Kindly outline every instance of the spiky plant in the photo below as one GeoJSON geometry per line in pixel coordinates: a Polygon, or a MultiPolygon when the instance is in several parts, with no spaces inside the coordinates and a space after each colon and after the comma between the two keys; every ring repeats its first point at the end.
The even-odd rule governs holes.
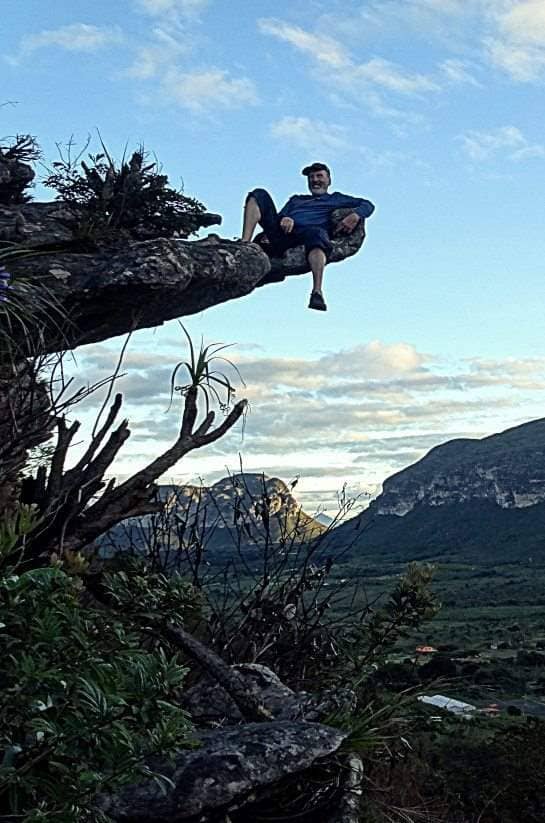
{"type": "Polygon", "coordinates": [[[206,345],[202,339],[197,352],[192,340],[185,326],[180,321],[180,325],[187,340],[189,349],[189,359],[176,364],[171,375],[171,403],[175,392],[179,392],[183,397],[193,392],[196,400],[200,394],[204,398],[207,416],[210,412],[211,405],[217,404],[221,411],[227,412],[230,408],[236,394],[236,390],[226,373],[215,367],[218,362],[233,370],[244,387],[244,381],[236,365],[229,359],[220,355],[219,352],[231,347],[231,344],[218,344],[214,343],[206,345]],[[176,384],[176,377],[185,369],[189,378],[188,383],[176,384]]]}
{"type": "Polygon", "coordinates": [[[44,327],[54,324],[60,330],[66,319],[57,298],[43,283],[17,275],[17,261],[38,256],[47,253],[37,249],[29,248],[20,243],[4,242],[0,246],[0,366],[28,357],[41,350],[44,327]]]}
{"type": "Polygon", "coordinates": [[[177,235],[188,236],[200,226],[198,219],[205,207],[198,201],[171,187],[156,160],[149,161],[147,153],[142,145],[127,160],[124,152],[120,162],[115,161],[99,134],[101,151],[83,158],[90,143],[90,137],[80,152],[75,152],[72,140],[65,148],[58,144],[59,159],[54,162],[44,184],[56,191],[59,198],[81,215],[78,230],[79,237],[98,243],[115,242],[116,238],[129,236],[140,240],[177,235]]]}

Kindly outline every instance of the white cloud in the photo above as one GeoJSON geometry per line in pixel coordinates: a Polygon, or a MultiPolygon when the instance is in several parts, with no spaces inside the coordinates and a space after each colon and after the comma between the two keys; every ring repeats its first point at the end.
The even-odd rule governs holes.
{"type": "Polygon", "coordinates": [[[319,154],[323,152],[340,150],[348,147],[348,136],[345,128],[335,124],[303,117],[287,116],[272,124],[271,132],[274,137],[287,141],[312,153],[319,154]]]}
{"type": "Polygon", "coordinates": [[[253,81],[247,77],[232,78],[226,70],[214,67],[204,70],[185,71],[176,67],[171,67],[167,71],[162,79],[162,88],[167,97],[179,105],[198,113],[219,108],[238,108],[248,105],[252,105],[258,102],[257,92],[253,81]]]}
{"type": "MultiPolygon", "coordinates": [[[[237,470],[237,455],[240,451],[245,468],[284,476],[323,477],[324,488],[331,488],[337,478],[351,478],[366,485],[379,482],[392,472],[418,459],[432,446],[458,436],[482,436],[540,415],[545,389],[545,358],[495,360],[476,357],[455,364],[422,352],[407,342],[387,343],[377,339],[346,350],[333,351],[316,357],[268,358],[244,352],[232,354],[248,386],[237,385],[237,397],[244,396],[250,400],[250,411],[243,440],[240,427],[221,441],[185,460],[172,474],[187,472],[203,476],[224,476],[226,464],[237,470]]],[[[136,350],[128,353],[122,369],[128,374],[116,384],[116,391],[123,391],[126,402],[123,414],[129,416],[132,434],[121,456],[122,465],[115,473],[126,473],[143,464],[173,442],[179,430],[180,400],[178,393],[168,414],[171,369],[181,353],[172,351],[173,363],[169,363],[164,350],[153,353],[136,350]]],[[[105,345],[88,347],[79,354],[79,366],[83,381],[93,381],[112,372],[112,354],[105,345]]],[[[96,409],[101,399],[98,394],[88,403],[96,409]]]]}
{"type": "Polygon", "coordinates": [[[421,74],[409,72],[389,61],[376,57],[365,63],[355,66],[352,75],[354,79],[362,79],[382,87],[388,90],[403,94],[412,94],[429,91],[439,91],[438,83],[421,74]]]}
{"type": "Polygon", "coordinates": [[[383,169],[387,167],[391,168],[404,163],[417,161],[413,159],[409,160],[406,154],[387,150],[380,152],[373,151],[367,146],[355,141],[347,128],[334,123],[317,120],[302,116],[286,116],[271,124],[270,130],[272,137],[303,150],[309,154],[336,156],[340,155],[354,157],[358,163],[364,161],[368,169],[383,169]]]}
{"type": "Polygon", "coordinates": [[[120,44],[123,40],[123,35],[119,27],[102,27],[81,23],[73,23],[54,30],[45,30],[38,33],[25,35],[21,41],[19,55],[21,57],[27,56],[37,50],[43,48],[55,47],[74,52],[93,52],[105,47],[120,44]]]}
{"type": "Polygon", "coordinates": [[[545,3],[541,0],[519,0],[519,2],[511,3],[496,16],[497,32],[485,40],[489,60],[496,66],[508,73],[515,80],[523,82],[535,81],[541,78],[545,69],[545,3]]]}
{"type": "Polygon", "coordinates": [[[506,72],[516,81],[527,82],[538,80],[541,76],[545,67],[545,50],[518,43],[488,38],[485,42],[489,59],[492,64],[506,72]]]}
{"type": "Polygon", "coordinates": [[[272,35],[292,45],[299,50],[310,55],[319,64],[325,64],[331,71],[330,78],[336,78],[346,86],[361,85],[362,82],[402,94],[412,94],[421,92],[438,90],[437,84],[431,79],[421,74],[409,72],[389,61],[376,57],[362,63],[356,62],[345,48],[334,38],[321,34],[309,32],[301,28],[276,20],[260,20],[259,26],[262,33],[272,35]]]}
{"type": "Polygon", "coordinates": [[[511,6],[499,19],[499,23],[502,30],[515,41],[535,44],[540,46],[545,45],[545,3],[541,0],[522,0],[511,6]]]}
{"type": "Polygon", "coordinates": [[[545,0],[369,0],[345,15],[324,14],[317,22],[318,27],[327,27],[332,36],[336,33],[347,38],[348,42],[372,44],[381,36],[404,32],[405,36],[424,39],[428,44],[431,38],[456,57],[443,61],[440,69],[450,82],[469,82],[466,69],[460,76],[459,55],[471,55],[472,62],[491,65],[520,83],[540,80],[545,74],[545,0]]]}
{"type": "Polygon", "coordinates": [[[202,114],[223,109],[232,109],[256,104],[259,98],[253,79],[245,76],[233,76],[225,67],[212,66],[200,69],[187,64],[187,58],[195,53],[203,42],[198,29],[202,21],[199,15],[209,6],[209,0],[135,0],[135,5],[138,10],[154,18],[156,23],[146,41],[137,46],[132,64],[124,72],[126,76],[141,81],[149,81],[149,85],[139,86],[140,99],[149,103],[153,101],[166,101],[182,107],[196,114],[202,114]]]}
{"type": "Polygon", "coordinates": [[[309,32],[299,27],[274,19],[262,19],[257,22],[262,33],[270,34],[294,46],[300,50],[311,55],[314,59],[335,69],[341,69],[352,64],[348,54],[339,42],[328,36],[309,32]]]}
{"type": "Polygon", "coordinates": [[[161,71],[175,63],[180,58],[190,53],[191,47],[186,38],[182,37],[178,32],[172,34],[159,27],[155,27],[152,31],[153,42],[138,47],[133,63],[125,72],[127,76],[137,79],[147,79],[157,76],[161,71]]]}
{"type": "Polygon", "coordinates": [[[428,359],[428,356],[417,351],[414,346],[403,342],[390,344],[386,344],[378,340],[373,340],[368,343],[359,345],[348,350],[325,355],[322,359],[324,369],[337,375],[359,375],[374,379],[390,377],[420,371],[428,359]]]}
{"type": "Polygon", "coordinates": [[[325,14],[317,21],[320,28],[327,27],[331,33],[339,32],[350,42],[374,48],[377,41],[384,36],[398,36],[401,32],[407,40],[424,39],[428,45],[432,39],[450,48],[453,44],[458,55],[465,49],[465,21],[473,18],[481,12],[485,0],[412,0],[366,0],[365,4],[355,4],[352,9],[343,9],[343,15],[331,12],[325,14]]]}
{"type": "Polygon", "coordinates": [[[466,62],[458,59],[446,59],[440,64],[439,69],[443,73],[447,80],[456,85],[468,84],[480,88],[482,84],[477,80],[470,71],[471,66],[466,62]]]}
{"type": "Polygon", "coordinates": [[[309,117],[299,117],[287,116],[271,124],[271,136],[283,143],[291,145],[303,150],[309,154],[328,156],[337,156],[341,155],[355,157],[358,162],[364,161],[367,168],[380,169],[388,167],[393,167],[401,163],[407,162],[407,157],[399,152],[386,151],[376,152],[354,140],[348,129],[335,123],[326,122],[322,120],[314,120],[309,117]]]}
{"type": "Polygon", "coordinates": [[[527,145],[518,149],[512,154],[511,159],[518,161],[523,161],[536,158],[541,159],[545,159],[545,145],[541,144],[536,144],[532,145],[527,145]]]}
{"type": "Polygon", "coordinates": [[[144,12],[154,16],[163,16],[167,14],[186,16],[193,16],[204,10],[208,4],[209,0],[138,0],[137,6],[144,12]]]}
{"type": "Polygon", "coordinates": [[[472,130],[461,136],[463,148],[473,161],[486,161],[499,154],[506,155],[510,160],[521,161],[533,158],[545,158],[545,145],[529,143],[521,130],[514,126],[504,126],[488,132],[472,130]]]}

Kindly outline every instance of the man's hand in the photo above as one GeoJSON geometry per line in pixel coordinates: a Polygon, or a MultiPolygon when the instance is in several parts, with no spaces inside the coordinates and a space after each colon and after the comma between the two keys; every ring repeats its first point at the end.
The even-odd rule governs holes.
{"type": "Polygon", "coordinates": [[[337,231],[340,234],[349,234],[353,231],[360,221],[360,216],[354,212],[350,213],[339,223],[337,231]]]}
{"type": "Polygon", "coordinates": [[[284,233],[291,233],[293,229],[294,225],[294,220],[289,217],[283,217],[280,222],[280,227],[284,233]]]}

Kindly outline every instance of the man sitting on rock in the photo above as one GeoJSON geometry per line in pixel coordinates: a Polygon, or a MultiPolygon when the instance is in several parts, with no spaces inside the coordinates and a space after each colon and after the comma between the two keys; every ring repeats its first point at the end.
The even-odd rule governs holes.
{"type": "Polygon", "coordinates": [[[331,184],[331,174],[326,164],[316,162],[302,169],[302,174],[307,176],[310,195],[293,195],[279,213],[270,195],[266,190],[258,188],[249,193],[245,202],[242,242],[251,242],[257,223],[263,228],[266,237],[261,241],[269,256],[281,257],[286,250],[303,244],[313,278],[313,285],[308,308],[323,311],[327,309],[322,292],[323,273],[332,251],[330,235],[332,211],[339,208],[350,208],[354,210],[339,223],[338,233],[350,234],[361,221],[373,214],[374,206],[370,201],[336,192],[328,193],[328,189],[331,184]]]}

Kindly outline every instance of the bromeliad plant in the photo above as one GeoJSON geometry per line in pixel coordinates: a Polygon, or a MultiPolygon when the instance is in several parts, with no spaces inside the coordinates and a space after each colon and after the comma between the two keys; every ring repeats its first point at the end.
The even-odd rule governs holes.
{"type": "Polygon", "coordinates": [[[206,415],[210,414],[211,408],[216,403],[224,413],[229,411],[236,394],[236,390],[226,373],[215,368],[215,364],[221,363],[234,371],[243,386],[246,385],[236,365],[229,359],[219,355],[219,352],[231,347],[231,344],[211,344],[205,345],[203,339],[197,352],[189,334],[184,325],[179,323],[187,340],[189,348],[189,359],[176,364],[171,375],[171,403],[175,392],[179,392],[182,397],[191,397],[196,402],[199,395],[203,396],[205,403],[206,415]],[[179,385],[175,382],[179,372],[185,368],[190,379],[187,383],[179,385]]]}
{"type": "Polygon", "coordinates": [[[64,148],[58,144],[59,159],[55,161],[44,183],[57,192],[58,197],[81,216],[77,233],[80,238],[100,243],[109,242],[121,235],[143,240],[156,237],[187,236],[196,231],[200,224],[198,217],[204,213],[204,206],[198,201],[171,187],[168,180],[155,160],[148,162],[148,155],[141,145],[127,161],[125,153],[119,163],[115,161],[99,135],[101,151],[83,158],[90,143],[90,138],[81,151],[75,153],[73,141],[64,148]]]}

